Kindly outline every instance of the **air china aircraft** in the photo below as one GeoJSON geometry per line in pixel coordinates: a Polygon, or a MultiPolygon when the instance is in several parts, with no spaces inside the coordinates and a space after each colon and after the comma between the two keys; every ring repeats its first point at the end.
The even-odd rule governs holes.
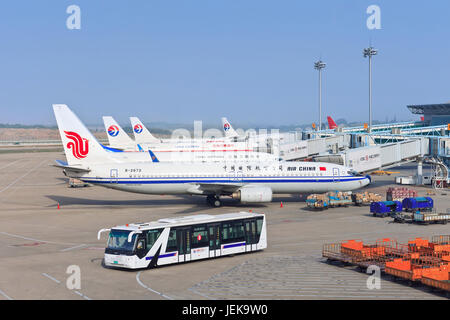
{"type": "Polygon", "coordinates": [[[129,192],[149,194],[185,194],[205,196],[209,205],[217,207],[221,206],[220,196],[229,196],[244,203],[271,202],[273,194],[286,194],[320,192],[335,190],[347,191],[364,187],[370,183],[370,177],[354,174],[349,168],[335,164],[314,162],[252,161],[247,160],[240,162],[200,162],[196,163],[168,162],[117,162],[111,161],[110,155],[114,154],[104,148],[66,105],[53,105],[55,115],[65,152],[67,163],[57,160],[56,166],[63,169],[65,175],[96,185],[129,192]]]}
{"type": "Polygon", "coordinates": [[[329,129],[334,129],[338,128],[338,126],[332,118],[331,116],[327,116],[327,118],[329,129]]]}

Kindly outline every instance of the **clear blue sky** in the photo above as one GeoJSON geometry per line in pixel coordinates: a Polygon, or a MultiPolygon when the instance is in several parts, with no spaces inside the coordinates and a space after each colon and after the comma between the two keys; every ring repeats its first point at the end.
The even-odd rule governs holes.
{"type": "Polygon", "coordinates": [[[380,50],[373,67],[374,119],[414,119],[405,106],[411,104],[447,102],[450,98],[449,86],[450,64],[450,1],[376,1],[354,0],[339,1],[261,0],[139,0],[128,1],[72,0],[32,0],[1,1],[0,8],[0,123],[55,124],[51,103],[66,103],[87,123],[101,123],[101,115],[111,115],[128,125],[128,117],[136,115],[146,122],[162,121],[180,123],[191,123],[196,120],[220,124],[220,116],[226,116],[234,123],[279,125],[308,123],[317,120],[318,76],[312,65],[320,56],[327,64],[323,81],[323,114],[352,121],[365,121],[368,117],[368,61],[362,57],[362,49],[371,43],[380,50]],[[81,7],[81,30],[67,30],[66,25],[66,7],[75,3],[81,7]],[[366,7],[375,3],[381,7],[381,30],[368,30],[366,26],[366,7]]]}

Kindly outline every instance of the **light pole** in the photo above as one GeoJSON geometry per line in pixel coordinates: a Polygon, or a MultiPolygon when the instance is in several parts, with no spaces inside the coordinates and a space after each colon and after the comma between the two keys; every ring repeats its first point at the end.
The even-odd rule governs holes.
{"type": "Polygon", "coordinates": [[[327,64],[320,60],[314,63],[314,68],[319,71],[319,124],[318,128],[319,132],[321,130],[322,118],[322,107],[321,80],[321,70],[325,68],[326,65],[327,64]]]}
{"type": "Polygon", "coordinates": [[[363,50],[363,54],[365,58],[369,56],[369,129],[368,127],[369,132],[371,132],[372,126],[372,65],[371,61],[372,57],[378,53],[378,50],[372,47],[368,47],[363,50]]]}

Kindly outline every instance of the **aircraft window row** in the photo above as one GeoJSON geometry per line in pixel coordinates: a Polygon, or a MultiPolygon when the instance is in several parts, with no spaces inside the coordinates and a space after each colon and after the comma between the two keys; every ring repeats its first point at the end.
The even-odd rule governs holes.
{"type": "MultiPolygon", "coordinates": [[[[139,175],[129,175],[129,178],[161,178],[170,177],[174,178],[197,177],[229,177],[230,173],[214,174],[190,173],[192,174],[171,174],[147,175],[143,174],[139,175]]],[[[289,170],[289,167],[287,175],[294,176],[323,176],[323,172],[301,172],[297,173],[289,170]]],[[[258,167],[254,167],[248,166],[245,168],[245,172],[242,171],[244,168],[239,166],[240,170],[235,173],[239,173],[243,176],[257,176],[249,172],[253,170],[260,171],[262,170],[258,167]]],[[[281,170],[277,170],[273,168],[272,172],[268,172],[269,175],[276,176],[280,176],[284,175],[281,170]]],[[[235,171],[232,167],[230,171],[235,171]]],[[[269,171],[267,167],[264,171],[269,171]]],[[[113,180],[116,178],[112,177],[110,178],[113,180]]]]}

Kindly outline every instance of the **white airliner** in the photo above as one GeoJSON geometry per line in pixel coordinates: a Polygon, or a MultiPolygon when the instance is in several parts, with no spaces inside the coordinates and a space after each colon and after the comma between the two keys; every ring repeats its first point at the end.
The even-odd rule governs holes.
{"type": "Polygon", "coordinates": [[[130,121],[132,126],[135,142],[139,144],[153,144],[162,143],[162,140],[155,137],[154,137],[141,121],[136,117],[130,117],[130,121]]]}
{"type": "MultiPolygon", "coordinates": [[[[193,162],[200,161],[204,162],[215,161],[235,161],[241,159],[278,160],[278,154],[271,154],[263,151],[267,149],[263,144],[249,143],[249,141],[232,141],[228,138],[198,139],[177,139],[159,140],[155,142],[154,138],[138,118],[133,117],[132,123],[136,138],[132,140],[116,121],[110,116],[104,116],[103,119],[110,147],[122,151],[133,152],[138,151],[145,152],[151,150],[159,161],[185,161],[193,162]],[[146,134],[146,138],[137,138],[142,134],[146,134]],[[259,144],[263,147],[258,148],[259,144]]],[[[142,155],[137,155],[140,160],[142,155]]],[[[129,153],[129,157],[134,156],[129,153]]]]}
{"type": "Polygon", "coordinates": [[[103,120],[109,144],[110,147],[122,150],[131,151],[139,151],[138,147],[135,141],[129,137],[127,133],[121,128],[119,124],[115,121],[113,117],[109,116],[103,116],[103,120]]]}
{"type": "Polygon", "coordinates": [[[222,122],[222,127],[226,138],[239,138],[240,136],[233,128],[227,119],[228,118],[223,117],[221,118],[222,122]]]}
{"type": "Polygon", "coordinates": [[[284,141],[284,134],[277,132],[256,133],[255,131],[249,131],[244,134],[239,134],[232,126],[228,119],[222,116],[222,127],[224,132],[224,136],[235,141],[245,141],[250,144],[255,145],[260,145],[268,144],[272,145],[271,149],[276,149],[279,144],[284,141]]]}
{"type": "Polygon", "coordinates": [[[66,105],[53,105],[56,119],[67,159],[67,163],[58,160],[56,166],[62,168],[67,176],[79,179],[92,184],[114,189],[131,192],[149,194],[178,194],[205,195],[209,204],[217,207],[221,205],[220,196],[230,196],[244,203],[271,202],[273,194],[287,194],[321,192],[336,190],[344,191],[357,189],[370,184],[370,176],[359,176],[346,167],[330,163],[269,161],[215,162],[196,163],[168,162],[118,162],[115,158],[111,158],[111,154],[118,154],[109,151],[104,148],[66,105]]]}

